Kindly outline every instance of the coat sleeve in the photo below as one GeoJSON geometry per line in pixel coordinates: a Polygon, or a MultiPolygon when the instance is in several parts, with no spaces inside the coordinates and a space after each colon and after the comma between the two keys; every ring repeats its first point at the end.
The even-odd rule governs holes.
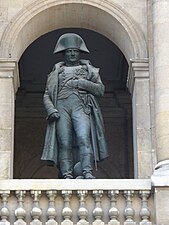
{"type": "Polygon", "coordinates": [[[46,87],[46,89],[43,97],[43,101],[47,114],[47,119],[48,119],[50,115],[56,112],[58,112],[58,110],[56,109],[54,104],[55,100],[56,99],[52,99],[51,96],[54,96],[54,98],[58,98],[56,96],[57,93],[56,88],[57,90],[57,85],[58,85],[56,81],[57,80],[53,80],[53,78],[57,76],[59,71],[62,67],[64,63],[62,62],[58,62],[60,63],[55,64],[52,71],[48,76],[46,87]],[[54,83],[56,82],[56,84],[54,83]]]}

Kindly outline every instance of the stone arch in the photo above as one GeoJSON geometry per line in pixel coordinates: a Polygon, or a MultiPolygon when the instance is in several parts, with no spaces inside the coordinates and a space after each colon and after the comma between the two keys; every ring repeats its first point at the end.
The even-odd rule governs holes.
{"type": "Polygon", "coordinates": [[[125,56],[128,62],[132,58],[136,59],[147,58],[147,50],[145,38],[140,28],[130,16],[116,4],[109,1],[105,1],[103,5],[101,1],[90,0],[86,2],[79,0],[72,0],[71,3],[65,3],[65,1],[48,0],[44,1],[38,0],[27,6],[19,13],[16,16],[10,23],[6,29],[2,37],[0,51],[0,57],[5,58],[15,58],[18,60],[24,51],[35,39],[48,32],[56,29],[70,27],[80,27],[90,29],[102,34],[114,42],[121,50],[125,56]]]}

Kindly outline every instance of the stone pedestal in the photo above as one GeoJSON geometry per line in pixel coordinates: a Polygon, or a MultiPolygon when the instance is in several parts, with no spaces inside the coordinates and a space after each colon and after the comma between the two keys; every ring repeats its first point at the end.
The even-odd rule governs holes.
{"type": "Polygon", "coordinates": [[[13,174],[13,152],[14,120],[14,107],[15,91],[18,87],[17,66],[16,62],[11,60],[0,59],[0,113],[0,166],[0,179],[7,179],[12,178],[13,174]]]}
{"type": "Polygon", "coordinates": [[[149,68],[148,59],[142,60],[135,60],[131,61],[129,74],[128,81],[128,86],[129,90],[132,94],[133,121],[133,135],[134,157],[134,166],[135,178],[149,178],[152,173],[152,157],[151,136],[151,132],[150,109],[150,104],[149,81],[149,68]]]}
{"type": "Polygon", "coordinates": [[[169,0],[153,0],[153,32],[154,42],[153,40],[154,46],[154,67],[155,89],[155,117],[157,149],[157,159],[159,164],[155,167],[165,174],[167,170],[162,168],[168,164],[169,166],[169,161],[165,161],[169,159],[169,75],[168,77],[169,71],[169,34],[168,30],[169,24],[169,0]]]}
{"type": "Polygon", "coordinates": [[[154,187],[154,198],[155,206],[154,204],[155,210],[154,208],[156,216],[155,221],[156,219],[156,224],[161,225],[168,225],[169,223],[169,217],[168,219],[169,211],[169,200],[168,202],[169,196],[169,174],[165,176],[161,176],[153,175],[152,178],[152,184],[154,187]]]}

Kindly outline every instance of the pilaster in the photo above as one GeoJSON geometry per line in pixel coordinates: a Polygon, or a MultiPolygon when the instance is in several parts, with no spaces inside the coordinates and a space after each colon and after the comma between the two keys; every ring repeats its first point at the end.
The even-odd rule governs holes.
{"type": "Polygon", "coordinates": [[[152,173],[152,156],[151,137],[151,133],[150,110],[150,104],[149,81],[149,66],[148,59],[142,59],[138,60],[130,60],[130,67],[128,79],[127,83],[129,90],[132,95],[132,100],[133,122],[133,136],[134,156],[134,164],[135,178],[149,178],[152,173]]]}
{"type": "Polygon", "coordinates": [[[1,167],[0,168],[0,179],[7,179],[12,178],[13,174],[13,146],[14,126],[14,109],[15,93],[19,85],[19,82],[17,70],[17,64],[15,60],[4,59],[0,59],[0,113],[0,163],[1,167]]]}

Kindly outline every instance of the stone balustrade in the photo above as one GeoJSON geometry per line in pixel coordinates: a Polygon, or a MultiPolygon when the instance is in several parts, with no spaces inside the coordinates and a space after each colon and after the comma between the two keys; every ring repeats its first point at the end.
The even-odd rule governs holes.
{"type": "Polygon", "coordinates": [[[0,180],[0,225],[51,225],[71,225],[75,224],[80,225],[118,225],[122,224],[127,225],[152,225],[154,220],[153,214],[153,196],[151,192],[151,181],[142,179],[143,180],[98,180],[47,180],[14,180],[0,180]]]}

